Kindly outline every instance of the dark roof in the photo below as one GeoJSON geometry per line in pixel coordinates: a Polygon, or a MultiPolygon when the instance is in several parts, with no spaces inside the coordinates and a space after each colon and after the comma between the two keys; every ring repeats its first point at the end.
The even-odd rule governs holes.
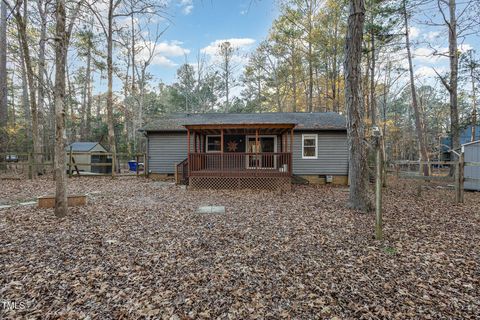
{"type": "Polygon", "coordinates": [[[292,112],[286,113],[213,113],[175,114],[166,115],[149,121],[141,131],[185,131],[185,125],[200,125],[223,124],[296,124],[295,130],[346,130],[346,119],[343,115],[333,112],[316,112],[312,113],[292,112]]]}
{"type": "Polygon", "coordinates": [[[67,152],[68,151],[69,151],[71,146],[73,152],[87,152],[93,149],[99,142],[75,142],[66,147],[67,152]]]}

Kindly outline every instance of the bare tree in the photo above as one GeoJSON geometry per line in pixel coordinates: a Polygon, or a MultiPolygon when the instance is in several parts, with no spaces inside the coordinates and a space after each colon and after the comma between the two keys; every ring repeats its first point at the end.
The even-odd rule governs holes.
{"type": "Polygon", "coordinates": [[[218,51],[221,61],[219,66],[221,71],[221,75],[223,82],[223,89],[225,100],[224,112],[228,112],[230,108],[230,91],[234,83],[233,73],[235,67],[232,60],[235,52],[235,49],[230,42],[226,41],[219,44],[218,51]]]}
{"type": "Polygon", "coordinates": [[[64,0],[56,0],[56,25],[55,48],[55,85],[54,90],[55,112],[56,125],[55,138],[55,153],[54,162],[56,187],[55,200],[55,215],[58,217],[64,217],[67,213],[67,181],[66,174],[65,143],[64,139],[66,134],[65,129],[65,94],[66,56],[68,43],[66,31],[66,17],[65,4],[64,0]]]}
{"type": "Polygon", "coordinates": [[[58,217],[64,217],[67,213],[67,185],[66,168],[65,145],[66,130],[65,129],[65,97],[67,56],[70,39],[74,24],[79,12],[82,1],[78,1],[76,6],[72,13],[71,20],[67,28],[66,22],[67,16],[65,6],[65,0],[56,0],[56,8],[55,12],[56,20],[55,45],[55,77],[54,96],[56,128],[55,133],[55,150],[54,165],[56,186],[55,199],[55,215],[58,217]]]}
{"type": "MultiPolygon", "coordinates": [[[[412,59],[410,39],[409,28],[409,21],[406,0],[403,0],[403,15],[405,27],[405,43],[407,51],[407,57],[409,66],[410,86],[411,96],[412,100],[411,103],[414,111],[416,132],[417,134],[417,139],[419,148],[420,158],[421,161],[428,161],[428,153],[426,143],[424,130],[421,119],[422,118],[419,107],[418,102],[415,84],[414,73],[412,59]]],[[[423,172],[424,176],[429,176],[429,167],[426,162],[423,166],[423,172]]]]}
{"type": "Polygon", "coordinates": [[[469,73],[471,84],[472,89],[471,97],[472,101],[471,124],[472,128],[471,129],[471,142],[475,141],[476,136],[477,114],[476,88],[475,83],[477,80],[475,74],[477,67],[478,69],[479,63],[473,58],[473,50],[469,50],[469,57],[468,61],[467,66],[469,73]]]}
{"type": "Polygon", "coordinates": [[[7,7],[5,2],[0,1],[0,157],[4,157],[1,153],[6,149],[5,143],[6,145],[6,132],[2,132],[6,129],[8,122],[8,100],[7,77],[7,7]]]}
{"type": "Polygon", "coordinates": [[[116,19],[123,17],[131,17],[132,15],[145,14],[157,14],[161,5],[158,4],[154,1],[149,2],[149,0],[140,0],[130,1],[127,6],[124,0],[107,0],[107,15],[106,20],[101,16],[100,11],[93,4],[89,4],[90,11],[95,15],[102,29],[107,41],[107,54],[106,58],[107,66],[107,97],[106,101],[108,134],[108,138],[111,154],[112,152],[114,161],[116,160],[116,142],[114,126],[113,99],[113,73],[114,69],[113,62],[113,51],[114,33],[118,31],[114,26],[116,19]]]}
{"type": "Polygon", "coordinates": [[[364,0],[350,0],[350,6],[348,20],[348,26],[345,45],[345,60],[344,64],[345,80],[345,96],[347,115],[347,126],[349,153],[349,166],[350,188],[349,201],[348,206],[353,209],[359,210],[365,212],[371,210],[371,204],[368,194],[368,171],[366,155],[366,147],[364,121],[365,107],[362,99],[361,88],[361,65],[363,34],[363,29],[365,17],[365,7],[364,0]]]}
{"type": "Polygon", "coordinates": [[[463,26],[460,27],[457,19],[457,5],[456,0],[437,0],[437,5],[445,26],[447,26],[448,32],[448,43],[449,41],[448,55],[450,67],[449,74],[449,79],[441,75],[434,69],[449,94],[450,100],[450,112],[452,147],[455,150],[460,148],[460,128],[458,106],[458,79],[459,57],[460,53],[458,49],[458,37],[470,33],[474,30],[474,25],[478,25],[475,18],[469,17],[470,11],[473,11],[473,5],[476,1],[469,1],[463,3],[464,7],[458,17],[463,17],[463,26]],[[448,18],[446,12],[448,10],[448,18]]]}
{"type": "MultiPolygon", "coordinates": [[[[138,62],[140,62],[140,66],[134,64],[134,74],[137,73],[137,77],[139,81],[139,85],[138,106],[137,115],[134,120],[134,134],[135,138],[134,142],[135,150],[137,151],[140,134],[138,131],[143,125],[143,121],[144,105],[146,90],[147,78],[147,70],[150,65],[157,54],[156,50],[158,42],[160,38],[166,30],[161,31],[157,28],[155,35],[151,38],[146,38],[148,37],[141,33],[140,35],[142,46],[141,50],[146,52],[144,59],[138,58],[138,62]]],[[[133,51],[136,51],[135,47],[132,47],[133,51]]],[[[134,92],[133,84],[132,86],[132,92],[134,92]]],[[[135,62],[133,59],[131,63],[135,62]]]]}
{"type": "MultiPolygon", "coordinates": [[[[27,15],[28,11],[27,6],[28,5],[27,0],[17,0],[13,5],[4,0],[5,4],[8,6],[14,17],[17,25],[17,30],[25,67],[30,106],[32,133],[33,150],[35,161],[39,165],[42,161],[42,142],[39,124],[39,111],[37,107],[35,73],[30,50],[30,45],[28,41],[27,30],[27,25],[28,19],[27,15]]],[[[40,173],[40,166],[36,165],[34,168],[35,173],[33,177],[40,173]]]]}

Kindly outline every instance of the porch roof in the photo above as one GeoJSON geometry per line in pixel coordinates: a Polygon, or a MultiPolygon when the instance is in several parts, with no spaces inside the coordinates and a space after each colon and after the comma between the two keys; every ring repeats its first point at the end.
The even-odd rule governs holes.
{"type": "Polygon", "coordinates": [[[290,112],[288,113],[214,113],[170,114],[150,121],[141,131],[148,132],[177,131],[186,131],[186,127],[193,129],[198,129],[202,127],[217,128],[251,128],[255,127],[272,128],[280,126],[284,128],[295,128],[296,131],[317,130],[346,130],[346,120],[344,116],[333,112],[294,113],[290,112]]]}

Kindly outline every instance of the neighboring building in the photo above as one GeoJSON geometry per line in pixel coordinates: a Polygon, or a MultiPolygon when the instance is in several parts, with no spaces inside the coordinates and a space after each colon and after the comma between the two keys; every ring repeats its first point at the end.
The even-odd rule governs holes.
{"type": "MultiPolygon", "coordinates": [[[[66,147],[67,157],[67,165],[69,162],[69,155],[71,149],[73,161],[76,165],[79,171],[83,172],[102,173],[111,173],[111,167],[103,165],[96,166],[95,163],[104,163],[111,162],[111,157],[102,154],[108,151],[98,142],[75,142],[66,147]]],[[[74,166],[71,170],[76,170],[74,166]]]]}
{"type": "Polygon", "coordinates": [[[177,174],[193,188],[270,188],[286,185],[290,186],[292,175],[300,176],[314,183],[332,182],[336,184],[348,184],[348,154],[346,124],[346,117],[329,111],[328,113],[265,113],[237,114],[217,113],[195,114],[174,114],[152,121],[142,129],[147,139],[147,170],[152,175],[165,175],[177,174]]]}
{"type": "MultiPolygon", "coordinates": [[[[440,139],[442,153],[441,154],[441,161],[450,161],[451,159],[451,155],[449,151],[452,147],[451,136],[447,136],[440,139]]],[[[471,142],[472,129],[472,125],[468,125],[468,126],[462,129],[460,133],[460,144],[462,145],[471,142]]],[[[480,140],[480,125],[478,125],[474,128],[476,128],[475,133],[475,137],[474,141],[480,140]]]]}
{"type": "MultiPolygon", "coordinates": [[[[464,171],[464,190],[475,190],[480,191],[480,166],[465,166],[464,171]]],[[[462,145],[462,150],[464,153],[464,162],[475,162],[480,163],[480,140],[468,143],[462,145]]]]}

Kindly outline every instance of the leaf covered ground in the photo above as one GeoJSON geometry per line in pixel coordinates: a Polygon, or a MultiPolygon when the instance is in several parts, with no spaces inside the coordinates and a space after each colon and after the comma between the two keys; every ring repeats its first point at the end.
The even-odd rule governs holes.
{"type": "MultiPolygon", "coordinates": [[[[7,310],[0,305],[0,318],[83,319],[166,319],[207,318],[236,319],[259,318],[331,319],[358,318],[399,318],[444,319],[477,318],[480,312],[480,193],[466,193],[465,205],[452,204],[453,191],[429,185],[419,197],[415,181],[391,181],[385,193],[384,242],[373,240],[374,215],[357,213],[345,208],[348,188],[297,186],[289,193],[258,191],[189,191],[173,185],[141,179],[77,178],[69,180],[69,193],[89,193],[88,206],[71,209],[67,218],[55,219],[52,209],[20,206],[0,210],[0,302],[19,302],[17,310],[7,310]],[[198,205],[221,205],[226,207],[226,214],[195,214],[198,205]]],[[[54,182],[44,179],[31,182],[27,180],[1,180],[0,202],[16,203],[54,192],[54,182]]]]}

